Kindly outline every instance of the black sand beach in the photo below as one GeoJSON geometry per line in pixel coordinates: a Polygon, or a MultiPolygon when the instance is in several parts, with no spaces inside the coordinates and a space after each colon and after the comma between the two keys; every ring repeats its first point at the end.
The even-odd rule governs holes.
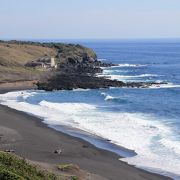
{"type": "MultiPolygon", "coordinates": [[[[89,143],[85,141],[54,130],[48,127],[39,119],[18,111],[0,105],[0,150],[13,149],[15,150],[15,154],[19,155],[39,164],[46,164],[49,166],[60,164],[64,164],[71,163],[78,165],[82,169],[96,175],[89,176],[89,179],[93,179],[130,180],[150,180],[171,179],[162,176],[144,171],[129,165],[123,162],[118,160],[119,156],[113,153],[103,150],[97,148],[89,143]],[[59,155],[54,153],[54,149],[55,150],[59,148],[62,150],[62,154],[59,155]]],[[[3,89],[0,93],[3,93],[11,89],[3,89]]]]}

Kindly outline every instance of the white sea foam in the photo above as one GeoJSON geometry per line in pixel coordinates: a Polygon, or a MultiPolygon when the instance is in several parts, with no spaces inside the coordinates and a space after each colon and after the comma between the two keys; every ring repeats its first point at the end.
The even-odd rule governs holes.
{"type": "Polygon", "coordinates": [[[73,89],[73,91],[89,91],[91,89],[85,89],[80,88],[76,89],[73,89]]]}
{"type": "MultiPolygon", "coordinates": [[[[76,102],[68,103],[55,103],[42,100],[39,104],[34,105],[26,102],[27,97],[31,96],[35,96],[38,94],[36,92],[26,91],[21,92],[11,92],[0,96],[1,103],[15,109],[29,113],[39,117],[43,118],[46,124],[55,125],[65,125],[70,126],[81,129],[102,137],[106,139],[110,139],[113,143],[136,151],[137,155],[133,157],[123,158],[122,160],[134,165],[145,168],[150,169],[156,169],[157,172],[162,172],[166,174],[165,172],[169,172],[172,174],[176,174],[176,179],[180,174],[180,154],[179,141],[170,139],[173,135],[172,136],[173,131],[170,127],[156,120],[156,118],[151,115],[140,113],[107,112],[101,111],[101,108],[92,104],[80,103],[74,103],[76,102]],[[153,147],[156,143],[156,148],[153,147]],[[164,166],[161,164],[165,164],[164,166]]],[[[107,94],[104,93],[103,95],[107,97],[107,94]]]]}
{"type": "Polygon", "coordinates": [[[100,58],[100,59],[97,60],[99,61],[107,61],[107,59],[100,58]]]}
{"type": "Polygon", "coordinates": [[[109,95],[108,94],[105,98],[105,100],[111,100],[116,98],[109,95]]]}
{"type": "Polygon", "coordinates": [[[103,74],[110,74],[108,75],[115,73],[121,73],[128,72],[123,70],[117,69],[119,70],[111,69],[104,69],[103,74]]]}
{"type": "Polygon", "coordinates": [[[160,84],[156,85],[152,85],[148,88],[154,89],[167,88],[180,88],[180,85],[171,83],[166,83],[168,84],[160,84]]]}
{"type": "Polygon", "coordinates": [[[115,66],[111,66],[112,70],[113,68],[122,67],[134,67],[132,68],[145,67],[150,65],[148,64],[131,64],[125,63],[123,64],[119,64],[115,66]]]}
{"type": "Polygon", "coordinates": [[[163,139],[160,140],[160,143],[171,151],[177,153],[175,154],[179,154],[180,156],[180,141],[175,140],[171,140],[163,138],[163,139]]]}
{"type": "Polygon", "coordinates": [[[149,66],[146,64],[129,64],[125,63],[127,64],[118,64],[119,67],[140,67],[149,66]]]}
{"type": "MultiPolygon", "coordinates": [[[[116,71],[117,73],[118,71],[121,72],[119,70],[107,69],[109,70],[104,70],[104,73],[102,74],[97,74],[98,77],[104,77],[108,79],[115,80],[125,81],[126,82],[131,81],[135,82],[142,81],[141,78],[146,77],[160,77],[164,75],[150,74],[146,74],[134,75],[130,76],[132,75],[122,75],[112,74],[116,71]]],[[[147,87],[152,89],[169,88],[180,88],[180,85],[171,83],[164,83],[163,85],[163,82],[164,81],[158,80],[154,81],[157,83],[162,83],[162,84],[155,84],[147,87]]]]}
{"type": "Polygon", "coordinates": [[[104,100],[106,101],[116,99],[118,99],[118,97],[114,97],[109,95],[105,93],[102,93],[100,94],[106,98],[104,100]]]}
{"type": "Polygon", "coordinates": [[[157,77],[162,75],[152,74],[147,74],[133,75],[120,75],[110,74],[106,73],[108,74],[104,73],[106,74],[99,74],[96,76],[101,77],[105,77],[109,79],[116,80],[126,81],[127,80],[131,80],[144,77],[157,77]]]}
{"type": "Polygon", "coordinates": [[[142,75],[133,76],[136,77],[156,77],[161,76],[163,75],[151,74],[140,74],[142,75]]]}

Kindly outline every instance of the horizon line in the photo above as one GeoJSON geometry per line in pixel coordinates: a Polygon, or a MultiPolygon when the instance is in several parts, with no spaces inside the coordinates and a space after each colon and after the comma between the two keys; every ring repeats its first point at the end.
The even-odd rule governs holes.
{"type": "Polygon", "coordinates": [[[42,42],[49,41],[47,42],[54,41],[78,41],[76,40],[81,41],[120,41],[137,40],[151,40],[149,41],[154,40],[180,40],[180,37],[155,37],[151,38],[147,37],[143,37],[139,38],[0,38],[0,41],[14,41],[12,40],[21,41],[44,41],[42,42]]]}

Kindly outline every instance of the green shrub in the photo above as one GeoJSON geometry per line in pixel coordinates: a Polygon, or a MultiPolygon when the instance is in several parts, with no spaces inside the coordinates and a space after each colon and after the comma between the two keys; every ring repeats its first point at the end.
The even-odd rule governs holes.
{"type": "Polygon", "coordinates": [[[0,151],[0,180],[17,180],[15,179],[21,180],[25,180],[23,179],[30,180],[56,180],[57,178],[55,175],[46,171],[39,171],[35,166],[31,165],[24,159],[18,157],[12,154],[3,152],[0,151]]]}
{"type": "Polygon", "coordinates": [[[25,179],[21,177],[14,173],[4,169],[0,169],[0,179],[3,180],[23,180],[25,179]]]}
{"type": "Polygon", "coordinates": [[[74,176],[70,179],[73,180],[79,180],[79,178],[75,176],[74,176]]]}

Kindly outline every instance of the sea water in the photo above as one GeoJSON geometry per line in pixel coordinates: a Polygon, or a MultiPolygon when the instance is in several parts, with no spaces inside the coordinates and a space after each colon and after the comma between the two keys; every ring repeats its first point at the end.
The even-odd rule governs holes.
{"type": "MultiPolygon", "coordinates": [[[[42,118],[44,122],[50,126],[58,128],[58,126],[65,127],[76,128],[97,136],[106,139],[112,143],[135,151],[136,154],[129,156],[124,156],[121,160],[150,171],[170,176],[176,179],[180,179],[180,41],[172,40],[163,41],[159,40],[149,41],[135,40],[133,41],[81,41],[80,43],[94,49],[97,54],[99,59],[114,63],[118,66],[105,68],[103,74],[98,74],[98,76],[104,75],[108,78],[121,80],[127,82],[160,82],[165,84],[158,86],[152,86],[149,88],[117,88],[90,90],[58,91],[54,92],[36,91],[32,91],[10,92],[0,96],[0,103],[42,118]]],[[[96,141],[91,142],[96,144],[96,141]]]]}

